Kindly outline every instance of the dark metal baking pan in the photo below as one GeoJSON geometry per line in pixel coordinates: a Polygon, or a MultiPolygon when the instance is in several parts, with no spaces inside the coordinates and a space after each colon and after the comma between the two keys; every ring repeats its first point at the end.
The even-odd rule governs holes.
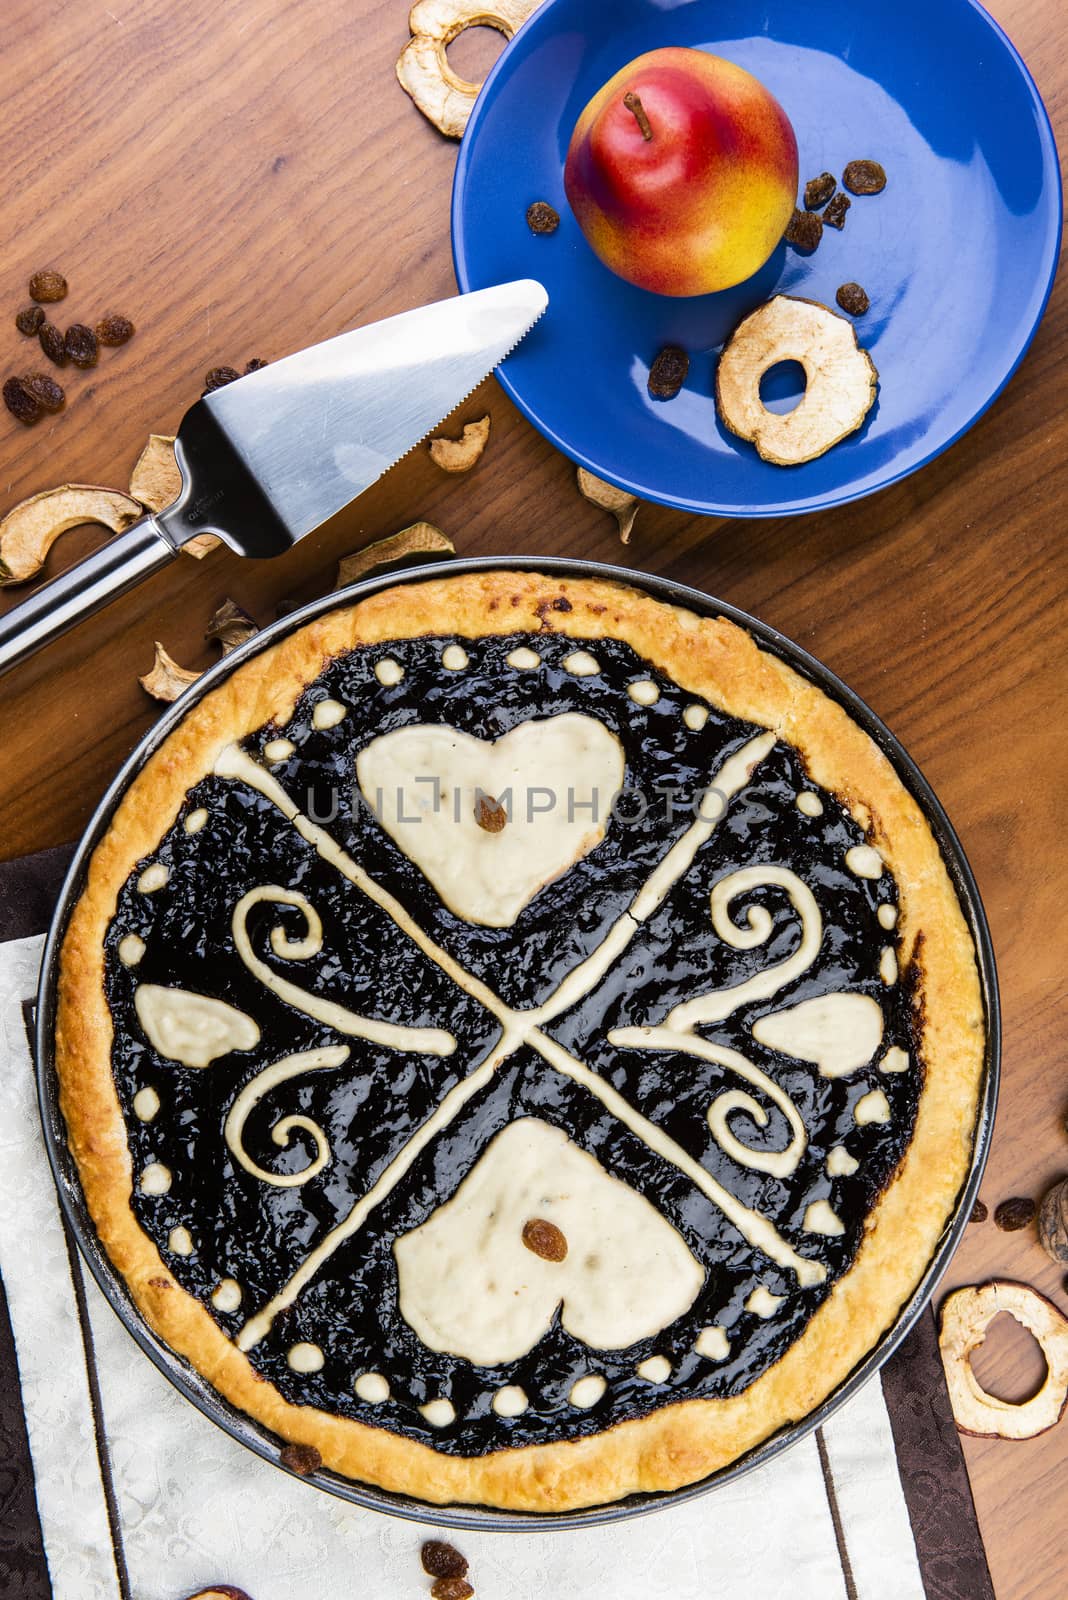
{"type": "Polygon", "coordinates": [[[635,1495],[611,1504],[562,1513],[524,1513],[467,1505],[436,1506],[320,1470],[303,1480],[350,1502],[396,1516],[454,1528],[514,1531],[545,1527],[582,1527],[629,1518],[700,1496],[773,1459],[825,1422],[880,1370],[924,1311],[962,1236],[977,1194],[992,1135],[1000,1066],[1000,1014],[993,947],[975,880],[949,820],[919,768],[873,711],[821,663],[773,628],[688,586],[623,568],[565,558],[497,557],[449,561],[389,572],[314,601],[261,632],[210,670],[164,713],[128,759],[102,799],[76,851],[57,906],[44,953],[37,1005],[36,1056],[39,1097],[45,1142],[63,1209],[87,1264],[110,1305],[143,1351],[187,1399],[235,1440],[278,1465],[280,1441],[264,1427],[222,1399],[192,1367],[154,1336],[104,1252],[85,1204],[59,1107],[53,1041],[59,954],[69,917],[80,895],[90,859],[131,781],[193,706],[245,662],[323,614],[392,585],[475,571],[526,570],[576,578],[595,577],[638,587],[659,600],[735,622],[843,706],[880,747],[926,815],[956,889],[976,947],[987,1034],[986,1060],[970,1170],[924,1276],[886,1333],[831,1396],[803,1420],[781,1430],[736,1461],[699,1482],[668,1493],[635,1495]]]}

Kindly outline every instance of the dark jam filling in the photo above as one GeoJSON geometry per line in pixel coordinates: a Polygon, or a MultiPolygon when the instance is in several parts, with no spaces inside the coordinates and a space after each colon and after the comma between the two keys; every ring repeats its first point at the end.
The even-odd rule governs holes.
{"type": "MultiPolygon", "coordinates": [[[[889,988],[878,977],[880,951],[895,940],[876,920],[879,906],[896,903],[892,878],[857,878],[843,860],[863,834],[830,794],[816,819],[798,811],[797,792],[813,788],[795,751],[776,745],[690,867],[595,990],[547,1028],[745,1204],[760,1209],[798,1252],[827,1266],[826,1283],[809,1289],[748,1244],[694,1185],[609,1114],[598,1100],[523,1046],[429,1146],[362,1228],[338,1249],[249,1355],[254,1367],[295,1404],[311,1404],[463,1454],[586,1435],[680,1399],[737,1395],[786,1351],[855,1257],[867,1215],[909,1143],[919,1092],[907,979],[889,988]],[[495,1134],[523,1115],[554,1123],[613,1174],[653,1200],[706,1270],[694,1307],[652,1338],[618,1352],[587,1348],[558,1321],[523,1359],[490,1369],[428,1350],[400,1315],[393,1240],[423,1223],[451,1196],[495,1134]],[[710,1101],[737,1082],[724,1068],[684,1055],[612,1048],[610,1029],[661,1022],[673,1005],[786,960],[800,940],[800,920],[781,887],[758,887],[734,904],[735,921],[758,904],[772,916],[772,934],[754,951],[723,944],[710,929],[710,887],[735,869],[765,863],[790,867],[811,887],[825,923],[819,956],[799,980],[700,1033],[745,1055],[777,1081],[799,1110],[810,1139],[798,1168],[783,1180],[742,1166],[721,1151],[706,1122],[710,1101]],[[845,990],[877,997],[886,1019],[882,1051],[896,1043],[913,1055],[909,1071],[883,1074],[872,1064],[837,1080],[762,1047],[750,1035],[754,1019],[813,996],[845,990]],[[846,1231],[833,1239],[802,1231],[806,1206],[828,1198],[846,1231]],[[608,1380],[603,1398],[587,1412],[568,1403],[573,1381],[593,1371],[608,1380]],[[853,1107],[874,1087],[888,1098],[890,1122],[857,1126],[853,1107]],[[514,1420],[497,1417],[490,1400],[505,1383],[525,1389],[529,1408],[514,1420]],[[722,1362],[695,1354],[695,1337],[709,1324],[724,1327],[731,1349],[722,1362]],[[370,1370],[388,1379],[390,1400],[371,1406],[354,1396],[354,1378],[370,1370]],[[286,1354],[300,1340],[320,1346],[326,1360],[316,1374],[293,1373],[286,1354]],[[655,1353],[671,1360],[671,1379],[656,1387],[636,1377],[636,1365],[655,1353]],[[433,1428],[416,1408],[439,1395],[451,1399],[457,1421],[433,1428]],[[854,1176],[828,1178],[825,1157],[840,1144],[860,1162],[854,1176]],[[758,1284],[785,1298],[768,1320],[744,1308],[758,1284]]],[[[231,1335],[273,1295],[499,1037],[499,1025],[310,847],[270,803],[240,783],[209,776],[190,794],[186,810],[152,857],[170,870],[166,887],[146,896],[128,881],[109,932],[106,987],[115,1022],[113,1065],[136,1171],[161,1161],[174,1175],[167,1195],[133,1198],[136,1215],[180,1283],[205,1306],[221,1278],[235,1278],[244,1293],[240,1312],[211,1312],[231,1335]],[[279,922],[296,938],[305,932],[299,911],[261,903],[247,923],[257,955],[289,980],[360,1013],[452,1031],[459,1046],[449,1058],[399,1053],[342,1036],[274,997],[237,959],[230,930],[233,907],[245,891],[268,883],[301,891],[323,918],[322,954],[297,964],[272,956],[268,932],[279,922]],[[132,1000],[139,982],[175,986],[225,999],[257,1019],[261,1044],[197,1071],[159,1058],[139,1026],[132,1000]],[[302,1114],[322,1127],[333,1156],[323,1171],[297,1188],[268,1187],[231,1160],[222,1127],[239,1088],[280,1057],[340,1041],[351,1046],[345,1065],[308,1072],[266,1097],[248,1119],[244,1143],[253,1160],[277,1173],[302,1171],[315,1152],[303,1134],[282,1152],[269,1136],[279,1116],[302,1114]],[[134,1094],[153,1086],[162,1106],[148,1124],[132,1112],[134,1094]],[[139,966],[123,966],[117,945],[133,932],[147,944],[139,966]],[[193,1253],[176,1255],[167,1241],[179,1225],[193,1236],[193,1253]],[[203,806],[209,821],[190,835],[183,818],[203,806]]],[[[694,814],[689,807],[731,755],[760,730],[711,709],[699,732],[682,720],[691,698],[616,640],[591,643],[600,674],[576,678],[560,665],[579,645],[560,636],[514,636],[464,643],[471,663],[462,673],[442,670],[443,637],[360,650],[332,664],[306,692],[284,734],[297,749],[272,770],[292,799],[407,908],[434,940],[514,1007],[535,1006],[599,943],[694,814]],[[476,928],[451,913],[353,792],[354,756],[375,736],[410,724],[442,722],[489,741],[527,720],[569,711],[596,717],[618,735],[626,754],[626,789],[648,803],[640,824],[613,818],[602,844],[534,898],[509,930],[476,928]],[[348,708],[339,726],[315,730],[313,707],[329,697],[348,708]],[[504,658],[521,643],[541,654],[538,671],[513,671],[504,658]],[[651,676],[661,692],[653,708],[635,705],[626,686],[651,676]],[[399,685],[382,687],[373,667],[388,656],[405,668],[399,685]]],[[[791,1134],[783,1114],[770,1103],[764,1129],[737,1112],[731,1129],[750,1149],[783,1150],[791,1134]]],[[[255,756],[280,731],[269,727],[245,742],[255,756]]]]}

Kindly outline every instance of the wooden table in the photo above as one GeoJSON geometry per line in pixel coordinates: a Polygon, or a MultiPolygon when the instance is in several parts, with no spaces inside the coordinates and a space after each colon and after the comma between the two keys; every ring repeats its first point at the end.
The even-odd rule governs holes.
{"type": "MultiPolygon", "coordinates": [[[[279,356],[353,324],[453,292],[447,220],[455,147],[426,124],[393,80],[394,61],[407,36],[404,0],[234,0],[108,0],[107,7],[7,0],[0,77],[4,267],[0,348],[5,375],[28,360],[11,321],[32,270],[54,264],[71,280],[64,322],[116,309],[138,323],[135,342],[70,380],[67,412],[28,431],[0,416],[0,512],[43,487],[74,480],[122,487],[149,431],[172,432],[212,365],[279,356]]],[[[633,565],[691,583],[760,615],[818,655],[867,699],[917,757],[955,822],[984,893],[999,959],[1005,1018],[1004,1088],[984,1198],[1039,1194],[1068,1164],[1064,1038],[1064,769],[1065,527],[1068,427],[1063,404],[1068,335],[1068,285],[1063,279],[1027,359],[1006,393],[965,439],[921,473],[872,499],[808,519],[729,523],[643,508],[628,556],[633,565]]],[[[441,525],[464,553],[579,553],[609,562],[622,556],[612,520],[577,496],[572,465],[540,439],[489,381],[458,416],[494,415],[492,444],[471,476],[449,479],[417,451],[330,528],[278,563],[244,564],[223,551],[172,568],[5,680],[0,690],[0,857],[14,856],[75,837],[114,770],[158,711],[138,686],[157,638],[186,666],[209,664],[202,630],[220,600],[231,595],[261,621],[330,587],[339,555],[421,517],[441,525]]],[[[1064,1480],[1068,1421],[1032,1443],[967,1440],[967,1457],[1000,1600],[1057,1600],[1068,1588],[1064,1480]]],[[[1063,133],[1068,114],[1068,13],[1053,0],[995,0],[993,8],[1024,53],[1063,133]]],[[[971,1228],[947,1281],[974,1282],[995,1273],[1023,1278],[1068,1307],[1064,1281],[1029,1234],[1000,1234],[991,1222],[971,1228]]],[[[1020,1399],[1042,1369],[1028,1338],[991,1338],[977,1370],[1008,1397],[1020,1399]]],[[[62,539],[50,571],[95,546],[102,530],[85,528],[62,539]]],[[[461,67],[484,66],[493,51],[473,34],[453,47],[461,67]]]]}

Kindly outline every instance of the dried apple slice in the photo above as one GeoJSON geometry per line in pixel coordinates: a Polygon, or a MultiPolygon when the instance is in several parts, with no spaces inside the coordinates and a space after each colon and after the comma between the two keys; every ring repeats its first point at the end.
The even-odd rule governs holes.
{"type": "Polygon", "coordinates": [[[780,295],[763,304],[739,325],[721,354],[716,373],[716,398],[721,421],[736,435],[754,444],[763,460],[780,466],[797,465],[819,457],[861,426],[876,397],[879,375],[868,353],[858,345],[854,325],[824,305],[802,298],[780,295]],[[794,410],[781,414],[766,409],[760,398],[761,377],[775,364],[795,360],[806,370],[806,392],[794,410]]]}
{"type": "MultiPolygon", "coordinates": [[[[182,478],[174,452],[175,436],[151,434],[131,474],[129,492],[149,510],[156,512],[164,510],[177,499],[182,487],[182,478]]],[[[221,545],[220,538],[211,534],[202,534],[186,542],[181,553],[199,560],[221,545]]]]}
{"type": "Polygon", "coordinates": [[[1051,1302],[1030,1287],[1016,1282],[1000,1280],[952,1292],[942,1306],[939,1342],[954,1416],[959,1428],[969,1434],[1019,1440],[1037,1436],[1057,1423],[1068,1399],[1068,1319],[1051,1302]],[[1020,1404],[1005,1401],[983,1390],[971,1367],[971,1355],[984,1341],[989,1324],[1004,1310],[1032,1334],[1040,1346],[1047,1365],[1046,1379],[1034,1397],[1020,1404]]]}
{"type": "Polygon", "coordinates": [[[401,53],[396,70],[399,82],[422,112],[445,136],[460,139],[481,86],[462,78],[450,66],[446,48],[466,27],[492,26],[509,39],[537,7],[541,0],[417,0],[409,15],[410,40],[401,53]]]}
{"type": "Polygon", "coordinates": [[[492,417],[488,414],[480,419],[464,425],[460,439],[433,437],[429,443],[429,453],[435,464],[445,471],[451,473],[464,473],[473,468],[481,457],[489,438],[492,417]]]}
{"type": "Polygon", "coordinates": [[[588,501],[602,509],[609,511],[616,519],[622,544],[628,544],[641,502],[633,495],[601,479],[585,468],[579,467],[577,471],[577,481],[580,492],[588,501]]]}
{"type": "Polygon", "coordinates": [[[130,526],[141,514],[141,504],[118,491],[92,485],[68,484],[35,495],[16,505],[0,522],[0,586],[22,583],[34,577],[42,568],[52,545],[65,531],[87,523],[100,523],[116,534],[130,526]]]}
{"type": "Polygon", "coordinates": [[[154,664],[150,671],[139,678],[139,682],[150,696],[165,703],[173,703],[185,689],[203,675],[199,671],[183,668],[169,654],[160,642],[156,640],[154,664]]]}
{"type": "Polygon", "coordinates": [[[455,554],[455,547],[451,539],[432,523],[420,521],[342,558],[338,566],[335,590],[345,588],[379,567],[424,554],[455,554]]]}

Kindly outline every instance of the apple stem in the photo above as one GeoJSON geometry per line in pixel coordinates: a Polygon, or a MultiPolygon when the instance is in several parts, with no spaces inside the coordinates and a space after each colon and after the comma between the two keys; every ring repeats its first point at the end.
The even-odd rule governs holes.
{"type": "Polygon", "coordinates": [[[653,137],[653,130],[646,112],[638,95],[629,91],[624,97],[623,104],[634,116],[640,129],[644,141],[651,141],[653,137]]]}

